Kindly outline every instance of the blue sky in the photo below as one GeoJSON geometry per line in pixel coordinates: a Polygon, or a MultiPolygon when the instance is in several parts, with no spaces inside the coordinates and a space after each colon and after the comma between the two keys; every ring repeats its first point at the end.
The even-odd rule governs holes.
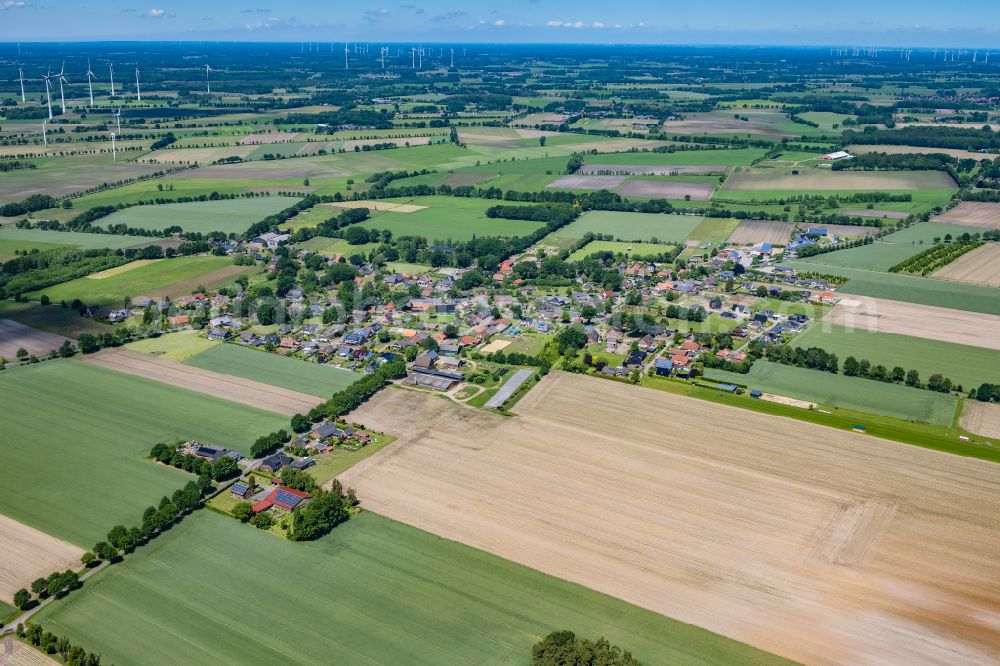
{"type": "Polygon", "coordinates": [[[443,0],[418,0],[345,2],[341,0],[143,0],[139,2],[80,0],[0,0],[0,41],[155,40],[342,41],[503,42],[762,44],[836,44],[928,46],[958,46],[1000,49],[1000,2],[981,2],[963,9],[939,0],[840,0],[836,2],[815,2],[808,0],[687,0],[634,0],[618,3],[607,0],[510,0],[487,2],[443,0]]]}

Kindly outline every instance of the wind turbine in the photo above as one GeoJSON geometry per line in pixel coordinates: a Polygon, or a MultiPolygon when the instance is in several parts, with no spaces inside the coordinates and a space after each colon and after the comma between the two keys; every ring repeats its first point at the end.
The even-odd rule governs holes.
{"type": "Polygon", "coordinates": [[[121,109],[120,107],[112,114],[116,121],[118,133],[120,134],[121,132],[120,117],[121,113],[121,109]]]}
{"type": "Polygon", "coordinates": [[[345,70],[349,68],[349,46],[347,42],[345,42],[344,47],[344,58],[345,70]]]}
{"type": "Polygon", "coordinates": [[[381,65],[381,69],[385,70],[385,56],[388,49],[388,48],[384,46],[380,48],[381,65]]]}
{"type": "Polygon", "coordinates": [[[116,140],[116,134],[111,132],[111,139],[113,155],[113,160],[116,164],[117,161],[116,140]]]}
{"type": "Polygon", "coordinates": [[[209,75],[210,72],[212,71],[210,65],[206,63],[205,67],[206,83],[207,94],[211,94],[209,75]]]}
{"type": "Polygon", "coordinates": [[[51,84],[50,80],[51,74],[51,69],[49,69],[47,74],[42,76],[45,82],[47,101],[49,121],[53,119],[53,116],[51,102],[51,84]]]}
{"type": "Polygon", "coordinates": [[[411,47],[411,68],[414,69],[416,68],[416,49],[415,47],[411,47]]]}
{"type": "Polygon", "coordinates": [[[58,79],[60,87],[60,92],[62,114],[66,113],[63,84],[68,82],[64,75],[64,62],[58,75],[58,79]]]}
{"type": "Polygon", "coordinates": [[[88,68],[86,74],[88,80],[89,94],[90,106],[93,107],[94,103],[92,81],[94,77],[91,67],[90,61],[88,58],[88,68]]]}
{"type": "Polygon", "coordinates": [[[140,75],[140,69],[138,65],[136,65],[135,70],[136,79],[137,97],[137,101],[141,101],[140,75]]]}
{"type": "Polygon", "coordinates": [[[42,125],[43,141],[44,145],[47,149],[47,130],[46,126],[48,121],[44,120],[43,121],[42,125]]]}
{"type": "Polygon", "coordinates": [[[19,64],[19,72],[20,84],[22,103],[25,103],[26,99],[25,98],[24,85],[23,68],[23,64],[19,64]]]}
{"type": "Polygon", "coordinates": [[[115,95],[115,92],[113,76],[113,63],[109,63],[110,92],[110,96],[112,99],[115,95]]]}
{"type": "Polygon", "coordinates": [[[454,48],[450,48],[450,68],[454,69],[455,65],[454,64],[454,48]]]}

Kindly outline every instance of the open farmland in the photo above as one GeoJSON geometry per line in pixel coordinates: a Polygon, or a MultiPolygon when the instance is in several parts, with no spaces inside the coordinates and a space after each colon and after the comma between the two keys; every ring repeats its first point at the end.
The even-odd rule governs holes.
{"type": "Polygon", "coordinates": [[[554,233],[555,236],[578,239],[589,233],[607,235],[627,241],[649,242],[655,239],[660,242],[683,242],[703,218],[699,216],[664,214],[653,214],[607,211],[589,211],[570,224],[554,233]]]}
{"type": "Polygon", "coordinates": [[[732,171],[733,166],[715,166],[645,165],[638,165],[599,163],[587,164],[580,168],[576,173],[584,175],[636,175],[659,176],[682,175],[720,173],[732,171]]]}
{"type": "Polygon", "coordinates": [[[1000,564],[992,499],[1000,489],[1000,466],[984,462],[613,382],[553,372],[517,404],[517,418],[494,416],[409,391],[385,390],[352,414],[350,418],[400,437],[392,447],[355,466],[340,477],[371,510],[696,625],[806,663],[989,662],[1000,659],[1000,588],[992,584],[1000,564]]]}
{"type": "Polygon", "coordinates": [[[412,664],[521,664],[529,660],[531,645],[552,630],[570,626],[580,634],[600,636],[627,646],[642,663],[693,666],[782,664],[779,658],[460,544],[369,513],[355,517],[326,538],[314,542],[292,543],[209,511],[200,511],[142,549],[142,556],[106,571],[88,585],[89,593],[71,595],[65,602],[44,610],[39,621],[48,629],[99,650],[106,661],[167,666],[178,663],[238,663],[247,665],[285,663],[412,664]],[[263,600],[268,612],[247,612],[249,598],[263,600]],[[267,574],[279,562],[282,575],[267,574]]]}
{"type": "Polygon", "coordinates": [[[13,362],[16,358],[17,351],[23,348],[32,356],[43,356],[54,350],[58,349],[68,338],[41,330],[36,329],[9,319],[0,319],[0,357],[13,362]]]}
{"type": "Polygon", "coordinates": [[[966,201],[934,218],[938,222],[943,222],[990,230],[995,229],[1000,229],[1000,203],[980,202],[970,202],[966,201]]]}
{"type": "Polygon", "coordinates": [[[586,257],[598,252],[608,251],[614,253],[621,253],[636,256],[654,256],[670,251],[674,248],[669,245],[646,243],[637,243],[617,241],[592,241],[570,255],[568,261],[579,261],[586,257]]]}
{"type": "Polygon", "coordinates": [[[604,175],[572,174],[563,176],[546,185],[546,188],[553,189],[598,190],[604,189],[611,191],[620,186],[627,179],[622,175],[604,175]]]}
{"type": "MultiPolygon", "coordinates": [[[[105,350],[86,356],[84,362],[120,372],[135,375],[256,408],[290,416],[306,412],[321,401],[320,397],[241,377],[205,369],[195,364],[183,364],[130,350],[118,348],[105,350]]],[[[239,361],[231,360],[231,365],[236,365],[239,361]]],[[[268,373],[256,373],[261,377],[268,373]]]]}
{"type": "Polygon", "coordinates": [[[10,601],[17,590],[21,588],[29,588],[32,581],[39,577],[46,577],[52,572],[78,567],[80,558],[84,551],[78,547],[60,540],[0,514],[0,599],[10,601]]]}
{"type": "Polygon", "coordinates": [[[786,114],[774,112],[746,112],[747,120],[736,118],[734,114],[722,111],[686,113],[683,120],[669,120],[664,122],[662,126],[663,131],[669,134],[697,134],[714,135],[753,134],[779,138],[784,137],[792,137],[802,134],[802,127],[793,125],[787,130],[781,126],[789,125],[786,114]]]}
{"type": "Polygon", "coordinates": [[[632,179],[624,182],[616,190],[620,195],[649,198],[682,199],[689,199],[699,201],[704,201],[710,199],[715,189],[715,185],[708,183],[694,183],[671,179],[659,180],[648,180],[632,179]]]}
{"type": "Polygon", "coordinates": [[[742,220],[726,242],[741,245],[763,243],[769,243],[773,245],[785,245],[790,241],[794,227],[794,223],[790,222],[766,221],[762,220],[742,220]]]}
{"type": "Polygon", "coordinates": [[[18,201],[35,194],[43,194],[55,197],[61,197],[81,192],[106,183],[113,183],[122,179],[151,174],[164,168],[161,166],[135,163],[121,164],[112,164],[110,158],[97,158],[98,162],[105,162],[95,166],[95,156],[72,156],[42,163],[38,168],[19,172],[4,173],[0,179],[0,202],[18,201]]]}
{"type": "Polygon", "coordinates": [[[723,190],[869,190],[874,191],[895,190],[942,189],[955,187],[955,183],[947,173],[935,171],[894,172],[890,171],[830,171],[808,168],[800,169],[798,174],[793,175],[791,169],[753,168],[732,174],[723,186],[723,190]]]}
{"type": "MultiPolygon", "coordinates": [[[[682,150],[667,153],[657,152],[627,152],[608,154],[603,154],[598,157],[591,157],[594,165],[608,166],[613,169],[637,167],[642,168],[660,168],[693,167],[697,168],[714,167],[716,171],[727,170],[732,167],[748,165],[755,160],[764,156],[765,148],[744,148],[742,149],[693,150],[686,151],[682,150]]],[[[589,161],[583,168],[593,167],[589,161]]]]}
{"type": "MultiPolygon", "coordinates": [[[[733,383],[819,405],[872,413],[908,421],[918,421],[949,427],[954,420],[958,403],[958,397],[896,384],[891,384],[868,379],[824,372],[766,361],[757,360],[747,375],[714,369],[706,369],[706,378],[723,383],[733,383]]],[[[871,358],[873,364],[883,363],[882,359],[871,358]]],[[[850,353],[861,359],[860,349],[850,353]]]]}
{"type": "Polygon", "coordinates": [[[882,144],[866,145],[848,145],[845,150],[853,154],[881,153],[890,154],[945,154],[960,159],[972,159],[978,161],[986,159],[995,159],[998,155],[986,153],[950,148],[882,144]]]}
{"type": "Polygon", "coordinates": [[[23,251],[37,247],[41,249],[52,249],[56,247],[76,247],[86,249],[106,248],[119,249],[154,243],[162,239],[155,237],[134,236],[77,232],[65,232],[36,229],[22,229],[6,226],[0,228],[0,256],[8,256],[15,249],[23,251]]]}
{"type": "Polygon", "coordinates": [[[0,494],[0,514],[79,546],[89,548],[117,523],[134,524],[145,507],[182,486],[191,476],[174,469],[157,465],[144,458],[156,442],[194,439],[247,452],[251,442],[261,435],[287,426],[288,418],[157,382],[70,360],[57,360],[4,371],[0,387],[0,404],[4,405],[3,436],[0,440],[0,468],[19,472],[5,475],[4,492],[0,494]]]}
{"type": "Polygon", "coordinates": [[[61,663],[12,636],[0,640],[0,662],[5,666],[55,666],[61,663]]]}
{"type": "Polygon", "coordinates": [[[185,359],[183,364],[209,371],[246,379],[326,399],[358,380],[362,375],[338,368],[250,349],[230,344],[213,346],[185,359]]]}
{"type": "Polygon", "coordinates": [[[876,332],[910,335],[915,337],[970,346],[1000,350],[1000,340],[996,334],[1000,327],[1000,316],[990,314],[917,304],[880,298],[851,298],[845,296],[824,318],[824,323],[876,332]]]}
{"type": "Polygon", "coordinates": [[[130,227],[159,231],[173,226],[180,226],[184,232],[208,233],[214,231],[230,234],[242,234],[253,224],[296,203],[297,199],[291,197],[271,196],[265,197],[244,198],[129,207],[101,220],[100,224],[124,224],[130,227]]]}
{"type": "Polygon", "coordinates": [[[993,438],[1000,438],[1000,404],[981,402],[977,400],[970,399],[965,402],[963,411],[960,421],[961,426],[970,432],[993,438]]]}
{"type": "Polygon", "coordinates": [[[954,261],[939,269],[932,274],[935,278],[993,286],[1000,286],[1000,243],[988,243],[961,256],[954,261]]]}
{"type": "Polygon", "coordinates": [[[452,240],[467,241],[475,237],[526,236],[543,225],[539,222],[486,217],[486,209],[498,203],[490,200],[432,196],[409,199],[393,199],[389,203],[406,204],[422,208],[403,215],[394,211],[373,212],[372,217],[359,225],[365,228],[391,231],[394,236],[422,236],[430,242],[452,240]]]}
{"type": "Polygon", "coordinates": [[[83,277],[27,294],[29,299],[37,299],[45,293],[53,302],[79,300],[90,305],[120,307],[126,297],[146,296],[151,298],[164,297],[174,298],[190,294],[200,286],[208,289],[231,283],[240,275],[253,271],[254,267],[234,265],[231,257],[205,256],[178,257],[145,265],[113,276],[98,280],[83,277]]]}
{"type": "Polygon", "coordinates": [[[75,339],[81,333],[91,333],[98,334],[114,331],[114,326],[96,321],[91,318],[80,316],[78,312],[70,309],[57,306],[43,306],[38,303],[30,302],[0,301],[0,318],[12,320],[30,327],[40,330],[75,339]]]}

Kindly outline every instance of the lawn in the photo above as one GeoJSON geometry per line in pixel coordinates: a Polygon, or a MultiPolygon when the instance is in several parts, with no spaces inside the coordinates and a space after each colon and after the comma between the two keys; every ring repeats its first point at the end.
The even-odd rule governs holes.
{"type": "Polygon", "coordinates": [[[852,355],[858,359],[868,359],[874,364],[881,364],[891,369],[896,366],[918,370],[923,382],[932,374],[939,373],[968,389],[986,382],[1000,384],[1000,351],[898,334],[869,331],[863,328],[851,329],[840,326],[814,325],[794,339],[793,344],[802,347],[816,346],[836,354],[842,359],[852,355]]]}
{"type": "Polygon", "coordinates": [[[232,344],[225,344],[212,347],[186,358],[183,362],[187,365],[256,381],[320,397],[326,399],[360,379],[362,375],[329,366],[286,357],[263,351],[245,348],[232,344]]]}
{"type": "Polygon", "coordinates": [[[392,199],[387,201],[426,207],[411,213],[403,213],[387,211],[373,212],[372,218],[362,223],[362,227],[381,230],[388,229],[396,236],[422,236],[432,243],[436,241],[468,241],[474,237],[499,236],[526,236],[543,225],[538,222],[485,217],[485,209],[505,203],[499,201],[456,197],[428,196],[409,199],[392,199]]]}
{"type": "Polygon", "coordinates": [[[6,257],[14,254],[13,250],[50,249],[61,247],[74,247],[86,249],[106,248],[117,249],[130,247],[161,240],[157,237],[131,236],[124,235],[74,232],[66,232],[36,229],[19,229],[9,226],[0,227],[0,257],[6,257]]]}
{"type": "Polygon", "coordinates": [[[104,661],[151,665],[184,663],[529,664],[531,645],[552,630],[568,628],[585,637],[604,637],[629,649],[646,664],[786,664],[778,658],[701,629],[638,608],[621,601],[370,513],[361,514],[319,541],[295,544],[209,511],[200,511],[65,599],[44,609],[37,620],[47,629],[101,653],[104,661]]]}
{"type": "Polygon", "coordinates": [[[165,296],[176,297],[191,293],[199,286],[209,288],[232,282],[239,275],[256,269],[252,267],[240,267],[233,264],[232,258],[212,256],[195,256],[191,257],[179,257],[141,266],[103,279],[80,278],[30,293],[26,295],[29,299],[37,299],[43,294],[47,295],[53,302],[79,300],[89,305],[110,306],[120,306],[126,297],[149,296],[165,296]]]}
{"type": "Polygon", "coordinates": [[[58,360],[6,370],[0,378],[0,402],[4,407],[3,436],[0,440],[0,467],[5,471],[4,492],[0,494],[0,513],[87,549],[117,523],[136,524],[144,508],[185,483],[190,476],[143,459],[156,442],[194,439],[248,452],[250,444],[261,435],[287,426],[288,418],[150,380],[97,367],[74,360],[58,360]]]}
{"type": "Polygon", "coordinates": [[[863,411],[904,420],[920,421],[941,426],[950,426],[955,416],[958,400],[955,396],[872,380],[830,373],[758,360],[747,375],[706,368],[706,377],[712,380],[745,385],[749,388],[816,403],[823,406],[863,411]]]}
{"type": "Polygon", "coordinates": [[[186,232],[196,232],[206,234],[213,231],[241,234],[253,224],[298,202],[298,198],[277,196],[245,198],[139,206],[135,206],[121,210],[97,222],[101,226],[112,224],[123,224],[136,228],[159,231],[173,226],[179,226],[186,232]]]}
{"type": "Polygon", "coordinates": [[[849,278],[847,282],[837,293],[874,297],[989,314],[1000,314],[1000,290],[993,287],[952,282],[915,276],[828,265],[816,262],[810,259],[796,260],[788,263],[798,271],[834,275],[849,278]]]}
{"type": "Polygon", "coordinates": [[[591,241],[587,245],[571,254],[567,261],[579,261],[597,252],[608,251],[615,253],[626,253],[635,256],[648,256],[657,255],[672,250],[673,246],[647,243],[631,243],[615,241],[591,241]]]}
{"type": "Polygon", "coordinates": [[[699,216],[603,211],[590,211],[554,234],[560,237],[581,238],[588,233],[605,235],[609,234],[614,238],[627,241],[648,242],[683,242],[704,218],[699,216]]]}
{"type": "Polygon", "coordinates": [[[321,485],[330,479],[340,474],[357,463],[373,455],[393,442],[395,438],[388,435],[371,433],[372,442],[356,451],[351,451],[344,449],[315,455],[316,465],[306,471],[321,485]]]}

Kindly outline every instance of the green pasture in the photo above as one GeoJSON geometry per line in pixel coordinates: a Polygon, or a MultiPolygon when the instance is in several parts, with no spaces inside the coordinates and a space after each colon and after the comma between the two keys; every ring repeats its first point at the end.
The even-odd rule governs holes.
{"type": "Polygon", "coordinates": [[[930,278],[816,263],[810,259],[794,260],[788,264],[799,271],[833,275],[848,278],[848,282],[837,291],[841,294],[852,294],[969,311],[1000,315],[1000,290],[994,287],[953,282],[930,278]]]}
{"type": "Polygon", "coordinates": [[[103,660],[118,663],[169,664],[184,663],[523,664],[529,663],[532,644],[554,629],[570,628],[582,636],[603,636],[630,649],[643,663],[690,665],[727,664],[774,664],[787,662],[753,648],[468,547],[370,513],[357,516],[320,541],[296,544],[203,509],[87,584],[86,588],[43,610],[38,621],[49,630],[102,653],[103,660]]]}
{"type": "Polygon", "coordinates": [[[626,152],[585,156],[585,164],[606,164],[648,166],[746,166],[765,155],[766,150],[761,148],[746,148],[742,149],[696,150],[679,150],[672,152],[626,152]]]}
{"type": "Polygon", "coordinates": [[[326,399],[360,379],[361,375],[341,369],[230,344],[213,346],[186,358],[183,362],[187,365],[277,386],[326,399]]]}
{"type": "Polygon", "coordinates": [[[144,459],[156,442],[194,439],[248,452],[250,444],[259,436],[287,426],[287,417],[74,360],[55,360],[6,370],[0,378],[0,404],[4,405],[3,436],[0,440],[0,466],[6,471],[5,490],[0,496],[0,513],[87,549],[117,523],[137,524],[143,509],[184,484],[190,476],[144,459]]]}
{"type": "Polygon", "coordinates": [[[706,368],[706,378],[725,383],[734,383],[775,394],[816,403],[822,406],[869,412],[899,419],[925,422],[946,427],[953,423],[959,398],[949,395],[910,387],[775,363],[764,360],[757,360],[747,375],[720,370],[706,368]]]}
{"type": "Polygon", "coordinates": [[[238,275],[252,271],[255,267],[235,267],[231,257],[203,256],[192,256],[161,260],[101,279],[83,277],[27,294],[28,298],[34,300],[46,293],[53,302],[79,300],[90,305],[119,306],[126,297],[147,296],[179,296],[190,293],[199,285],[209,288],[234,281],[238,275]]]}
{"type": "Polygon", "coordinates": [[[210,340],[202,335],[201,331],[189,329],[179,331],[142,339],[127,343],[125,347],[137,352],[149,354],[161,358],[180,363],[195,355],[214,347],[223,344],[220,340],[210,340]]]}
{"type": "Polygon", "coordinates": [[[871,361],[873,365],[880,364],[890,369],[898,365],[906,370],[915,369],[920,373],[921,381],[926,382],[931,375],[939,373],[951,379],[954,384],[961,384],[966,390],[984,383],[1000,383],[1000,351],[978,347],[897,334],[847,328],[843,326],[816,324],[795,338],[793,344],[800,347],[819,347],[836,354],[842,360],[848,356],[871,361]]]}
{"type": "Polygon", "coordinates": [[[683,242],[689,235],[703,220],[701,216],[604,211],[589,211],[573,222],[554,233],[555,236],[580,239],[588,233],[608,235],[628,241],[649,242],[683,242]]]}
{"type": "Polygon", "coordinates": [[[100,248],[121,249],[154,242],[161,239],[157,237],[133,236],[77,232],[66,232],[36,229],[20,229],[10,226],[2,226],[0,230],[0,258],[13,255],[15,249],[22,251],[38,248],[40,250],[62,247],[75,247],[85,249],[96,249],[100,248]]]}
{"type": "Polygon", "coordinates": [[[153,230],[160,230],[179,225],[185,232],[196,232],[206,234],[214,231],[229,234],[242,234],[253,224],[298,202],[294,197],[271,196],[265,197],[244,198],[129,207],[96,222],[102,226],[124,224],[130,227],[153,230]]]}
{"type": "Polygon", "coordinates": [[[410,204],[426,207],[411,213],[403,213],[388,211],[373,212],[372,218],[360,224],[365,228],[391,231],[394,236],[422,236],[430,242],[467,241],[475,237],[498,236],[526,236],[542,226],[539,222],[486,217],[485,211],[492,206],[504,203],[490,200],[453,197],[427,196],[408,199],[391,199],[393,203],[410,204]]]}
{"type": "Polygon", "coordinates": [[[632,243],[616,241],[591,241],[587,245],[571,254],[567,260],[571,262],[581,260],[597,252],[608,251],[615,253],[629,254],[633,256],[645,256],[658,255],[671,249],[671,245],[666,245],[647,243],[632,243]]]}
{"type": "Polygon", "coordinates": [[[76,338],[82,333],[100,334],[114,331],[116,327],[112,325],[104,324],[87,317],[83,317],[75,310],[61,307],[58,303],[43,306],[36,302],[19,302],[4,300],[0,302],[0,318],[10,319],[35,328],[72,338],[76,338]]]}

